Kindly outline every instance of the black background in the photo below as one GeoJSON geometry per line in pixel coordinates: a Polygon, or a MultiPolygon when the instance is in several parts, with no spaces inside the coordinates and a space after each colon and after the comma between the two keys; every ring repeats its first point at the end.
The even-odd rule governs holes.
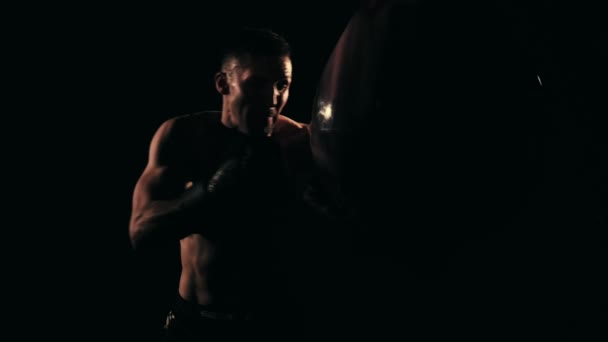
{"type": "MultiPolygon", "coordinates": [[[[317,82],[327,58],[358,3],[259,1],[186,6],[162,4],[134,6],[107,4],[28,9],[32,25],[22,23],[13,27],[28,37],[16,39],[26,65],[17,86],[32,89],[19,106],[29,136],[43,137],[42,141],[34,140],[34,149],[20,155],[32,166],[20,173],[44,187],[44,196],[24,211],[28,222],[37,220],[35,246],[40,246],[45,254],[20,269],[17,286],[36,308],[48,308],[41,319],[63,334],[75,329],[82,336],[151,337],[157,333],[175,289],[175,259],[142,262],[132,254],[127,236],[132,189],[146,162],[148,144],[154,131],[162,121],[174,115],[219,107],[220,100],[211,83],[218,63],[213,50],[219,33],[226,27],[241,25],[269,27],[284,35],[293,46],[294,81],[285,114],[308,122],[317,82]]],[[[540,251],[554,253],[544,261],[552,280],[561,282],[556,294],[565,306],[562,329],[550,333],[568,338],[599,336],[600,321],[606,318],[605,304],[600,297],[606,265],[606,118],[604,75],[606,38],[600,9],[580,3],[498,1],[513,24],[513,32],[528,49],[549,92],[548,102],[554,116],[552,151],[554,166],[562,169],[554,191],[572,202],[570,220],[539,240],[547,243],[540,251]]],[[[28,191],[27,203],[33,202],[28,191]]]]}

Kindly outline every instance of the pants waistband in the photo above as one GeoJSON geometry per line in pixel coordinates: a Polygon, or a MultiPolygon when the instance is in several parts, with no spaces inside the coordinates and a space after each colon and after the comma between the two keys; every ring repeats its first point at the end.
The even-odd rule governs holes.
{"type": "Polygon", "coordinates": [[[227,312],[216,310],[210,307],[192,302],[186,300],[179,295],[177,295],[174,311],[177,315],[185,315],[191,318],[222,320],[250,320],[252,315],[248,312],[227,312]]]}

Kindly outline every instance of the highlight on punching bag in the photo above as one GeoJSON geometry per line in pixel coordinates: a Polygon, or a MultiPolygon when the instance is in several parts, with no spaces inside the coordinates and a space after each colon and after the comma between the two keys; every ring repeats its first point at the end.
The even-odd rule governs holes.
{"type": "Polygon", "coordinates": [[[358,221],[377,223],[405,216],[411,224],[438,225],[459,220],[459,224],[481,225],[518,210],[539,178],[541,163],[540,131],[544,121],[538,102],[540,86],[533,65],[517,41],[510,34],[510,27],[491,6],[470,8],[455,2],[386,0],[382,1],[364,1],[348,23],[332,52],[321,75],[313,107],[311,126],[311,149],[322,178],[321,186],[335,206],[354,212],[358,221]]]}

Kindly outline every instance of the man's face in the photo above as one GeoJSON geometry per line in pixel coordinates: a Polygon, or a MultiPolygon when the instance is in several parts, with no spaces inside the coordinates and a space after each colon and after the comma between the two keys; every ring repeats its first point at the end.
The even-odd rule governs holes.
{"type": "Polygon", "coordinates": [[[289,89],[292,78],[292,65],[289,57],[267,56],[249,56],[232,62],[226,70],[228,92],[224,96],[231,123],[243,133],[254,136],[268,135],[269,119],[276,120],[277,115],[281,113],[289,97],[289,89]]]}

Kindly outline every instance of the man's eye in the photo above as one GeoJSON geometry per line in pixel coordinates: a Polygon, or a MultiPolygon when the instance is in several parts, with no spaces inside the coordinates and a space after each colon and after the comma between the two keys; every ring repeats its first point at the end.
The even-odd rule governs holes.
{"type": "Polygon", "coordinates": [[[277,88],[280,92],[281,91],[285,90],[288,86],[288,82],[286,81],[281,81],[277,83],[277,88]]]}

